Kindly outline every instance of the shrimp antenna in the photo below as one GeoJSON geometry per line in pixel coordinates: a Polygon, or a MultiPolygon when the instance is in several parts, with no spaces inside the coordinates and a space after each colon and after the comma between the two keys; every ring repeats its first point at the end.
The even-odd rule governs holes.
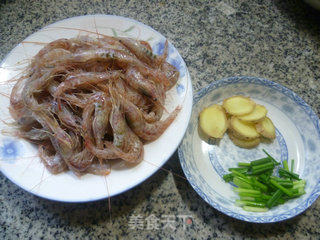
{"type": "Polygon", "coordinates": [[[95,27],[96,33],[98,37],[99,40],[99,35],[97,27],[96,22],[95,16],[93,16],[94,25],[95,27]]]}
{"type": "Polygon", "coordinates": [[[44,30],[54,29],[58,29],[71,30],[75,30],[89,33],[93,34],[97,34],[99,36],[108,37],[108,36],[103,34],[88,30],[81,29],[77,28],[65,27],[48,27],[45,29],[44,30]]]}
{"type": "Polygon", "coordinates": [[[51,177],[50,174],[47,178],[43,179],[44,176],[45,166],[43,166],[43,170],[41,176],[40,182],[31,188],[30,191],[32,191],[36,188],[39,187],[38,190],[39,190],[41,184],[50,177],[51,177]]]}
{"type": "Polygon", "coordinates": [[[145,159],[142,161],[149,163],[149,164],[154,166],[157,167],[158,167],[163,170],[167,172],[171,173],[176,176],[182,179],[187,180],[186,178],[182,176],[167,169],[156,165],[156,164],[150,162],[145,160],[145,159]]]}
{"type": "MultiPolygon", "coordinates": [[[[105,183],[106,185],[107,192],[108,198],[107,196],[108,200],[108,204],[109,216],[110,222],[112,218],[111,215],[111,199],[108,185],[107,176],[104,176],[105,183]]],[[[110,173],[111,171],[111,164],[110,166],[110,173]]]]}
{"type": "MultiPolygon", "coordinates": [[[[14,122],[7,122],[6,120],[0,119],[1,122],[8,126],[11,126],[16,127],[17,126],[16,122],[12,121],[14,122]]],[[[12,118],[7,118],[10,119],[12,118]]],[[[4,131],[6,130],[1,130],[4,131]]]]}
{"type": "Polygon", "coordinates": [[[47,45],[49,43],[45,42],[31,41],[22,41],[22,43],[29,44],[43,45],[47,45]]]}
{"type": "Polygon", "coordinates": [[[4,93],[0,92],[0,96],[1,95],[7,98],[10,98],[10,95],[8,93],[4,93]]]}

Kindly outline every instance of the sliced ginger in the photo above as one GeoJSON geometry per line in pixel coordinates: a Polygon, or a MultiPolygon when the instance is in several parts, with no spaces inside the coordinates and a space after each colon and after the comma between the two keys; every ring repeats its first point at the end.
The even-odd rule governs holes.
{"type": "Polygon", "coordinates": [[[230,121],[230,127],[236,137],[245,140],[254,139],[259,137],[260,135],[257,131],[255,125],[252,123],[242,121],[237,118],[238,117],[233,116],[230,121]]]}
{"type": "Polygon", "coordinates": [[[252,148],[258,146],[260,142],[260,137],[249,140],[245,140],[237,138],[234,134],[233,131],[228,131],[228,135],[232,142],[236,145],[242,148],[252,148]]]}
{"type": "Polygon", "coordinates": [[[272,140],[276,137],[275,132],[275,127],[270,119],[266,117],[267,113],[267,109],[263,106],[256,103],[248,97],[238,95],[236,96],[230,97],[224,100],[222,106],[215,104],[206,108],[200,113],[199,124],[203,132],[209,136],[215,138],[222,138],[227,129],[229,137],[234,144],[243,148],[252,148],[258,145],[261,141],[261,136],[272,140]]]}
{"type": "Polygon", "coordinates": [[[200,114],[200,118],[199,120],[200,126],[204,133],[211,137],[218,138],[222,138],[226,130],[227,130],[228,124],[225,112],[223,108],[219,105],[216,104],[211,106],[204,109],[200,114]]]}
{"type": "Polygon", "coordinates": [[[240,96],[235,96],[228,98],[223,101],[223,106],[226,111],[230,114],[232,115],[239,116],[251,113],[254,110],[256,103],[250,99],[250,98],[239,95],[240,96]]]}
{"type": "Polygon", "coordinates": [[[274,139],[276,136],[275,131],[275,127],[272,121],[267,117],[265,117],[262,121],[256,124],[256,128],[257,132],[258,132],[263,136],[270,139],[274,139]]]}
{"type": "Polygon", "coordinates": [[[260,105],[257,104],[252,112],[248,114],[239,116],[238,117],[240,120],[248,122],[258,122],[262,120],[266,117],[267,113],[267,109],[264,106],[260,105]]]}

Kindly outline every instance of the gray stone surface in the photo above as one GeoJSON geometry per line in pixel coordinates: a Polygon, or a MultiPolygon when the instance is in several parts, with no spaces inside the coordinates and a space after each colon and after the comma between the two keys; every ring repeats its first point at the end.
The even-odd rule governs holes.
{"type": "MultiPolygon", "coordinates": [[[[169,39],[177,48],[186,62],[192,78],[194,91],[199,90],[211,82],[229,76],[244,75],[264,77],[290,88],[304,99],[319,116],[320,112],[320,14],[299,0],[255,0],[249,1],[241,0],[201,1],[140,1],[136,0],[100,1],[96,0],[86,1],[45,1],[1,0],[0,7],[0,59],[4,58],[12,48],[30,34],[55,21],[74,16],[89,14],[107,14],[120,15],[138,20],[156,29],[169,39]]],[[[0,174],[0,239],[185,239],[254,239],[258,238],[277,239],[320,239],[320,203],[319,199],[305,212],[294,218],[284,222],[273,224],[252,224],[239,221],[226,216],[207,205],[192,188],[187,181],[163,170],[159,171],[142,184],[127,192],[111,199],[111,215],[108,209],[108,200],[81,204],[70,204],[54,202],[36,197],[22,190],[0,174]],[[176,216],[175,229],[165,228],[161,225],[159,230],[148,230],[146,225],[142,230],[130,229],[128,222],[131,215],[140,215],[144,218],[153,214],[159,219],[169,215],[176,216]],[[182,222],[177,215],[190,215],[193,222],[184,229],[182,222]]],[[[183,175],[176,152],[164,167],[175,173],[183,175]]]]}

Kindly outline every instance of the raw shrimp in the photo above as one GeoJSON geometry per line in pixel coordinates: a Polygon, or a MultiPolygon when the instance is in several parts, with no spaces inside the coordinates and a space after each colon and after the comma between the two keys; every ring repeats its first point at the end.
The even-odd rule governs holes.
{"type": "Polygon", "coordinates": [[[126,47],[132,52],[135,54],[138,59],[147,64],[151,66],[155,66],[157,61],[157,56],[153,54],[152,50],[151,50],[141,43],[140,41],[132,39],[133,38],[119,38],[119,42],[123,44],[126,47]]]}
{"type": "Polygon", "coordinates": [[[28,82],[28,76],[22,76],[16,83],[12,90],[10,97],[10,103],[9,110],[11,115],[16,122],[20,125],[27,125],[32,124],[35,120],[32,116],[32,112],[25,106],[22,97],[22,93],[26,82],[28,82]]]}
{"type": "Polygon", "coordinates": [[[110,115],[110,123],[113,130],[114,137],[113,143],[105,141],[103,144],[107,147],[102,150],[93,145],[93,138],[91,134],[90,124],[91,120],[90,116],[93,112],[94,108],[94,105],[90,105],[86,108],[84,112],[83,123],[83,128],[85,131],[85,136],[86,146],[92,154],[93,153],[99,159],[113,159],[120,158],[124,160],[132,163],[136,163],[142,160],[143,154],[143,144],[139,139],[128,127],[125,122],[124,116],[120,110],[120,106],[113,98],[112,103],[112,109],[110,115]]]}
{"type": "Polygon", "coordinates": [[[94,143],[94,140],[92,130],[92,124],[91,126],[92,120],[92,116],[94,109],[95,108],[93,104],[88,104],[85,108],[83,112],[83,120],[82,124],[84,143],[87,149],[94,155],[98,157],[98,159],[115,159],[119,158],[118,149],[111,144],[113,143],[109,143],[109,144],[105,142],[104,144],[108,144],[109,148],[105,148],[102,150],[96,147],[94,143]]]}
{"type": "Polygon", "coordinates": [[[110,86],[110,91],[112,102],[112,108],[110,116],[110,123],[113,130],[114,137],[113,143],[115,146],[124,150],[126,154],[124,154],[120,157],[124,160],[135,163],[140,162],[142,159],[143,145],[139,138],[134,134],[127,124],[123,113],[120,108],[121,108],[120,102],[113,89],[110,86]]]}
{"type": "Polygon", "coordinates": [[[59,85],[55,93],[54,97],[58,99],[58,104],[60,110],[61,101],[60,96],[63,92],[64,92],[68,90],[78,88],[84,85],[86,86],[99,83],[110,79],[119,78],[121,73],[118,71],[111,71],[113,72],[103,73],[82,72],[81,72],[77,74],[70,75],[70,76],[66,78],[66,80],[59,85]]]}
{"type": "Polygon", "coordinates": [[[122,65],[133,64],[131,65],[136,65],[142,67],[146,67],[145,65],[131,54],[130,54],[126,51],[121,50],[112,48],[100,48],[96,49],[90,49],[85,51],[81,51],[69,54],[56,61],[57,64],[68,64],[72,63],[77,64],[86,63],[94,61],[104,61],[115,60],[122,65]]]}
{"type": "Polygon", "coordinates": [[[116,159],[136,164],[142,161],[144,154],[143,143],[156,140],[169,126],[178,114],[180,108],[176,108],[166,119],[161,120],[165,108],[166,92],[177,82],[179,75],[177,69],[166,61],[168,54],[168,43],[166,42],[162,56],[157,56],[153,54],[151,46],[144,41],[120,37],[101,36],[94,38],[87,36],[82,36],[69,39],[58,39],[44,46],[34,57],[22,76],[16,83],[11,92],[9,109],[12,116],[15,121],[13,131],[8,133],[24,138],[39,146],[39,155],[43,163],[52,174],[57,174],[70,169],[77,177],[87,173],[106,176],[111,170],[111,161],[116,159]]]}
{"type": "Polygon", "coordinates": [[[102,95],[102,96],[98,101],[94,103],[95,107],[94,116],[92,124],[93,134],[97,147],[101,149],[103,148],[103,138],[105,134],[109,120],[109,116],[111,108],[111,101],[104,95],[102,95]]]}
{"type": "Polygon", "coordinates": [[[111,167],[109,163],[104,163],[106,162],[101,163],[95,162],[97,163],[92,163],[86,170],[87,173],[92,173],[90,174],[105,176],[109,174],[111,170],[111,167]]]}
{"type": "Polygon", "coordinates": [[[22,98],[26,107],[27,107],[31,110],[35,111],[40,110],[42,106],[41,105],[35,97],[34,94],[42,91],[42,89],[47,87],[57,74],[61,74],[66,72],[65,68],[63,67],[56,67],[50,70],[46,69],[45,69],[43,74],[40,78],[34,79],[34,80],[30,78],[30,80],[26,82],[22,94],[22,98]]]}
{"type": "Polygon", "coordinates": [[[58,104],[56,101],[52,101],[51,104],[51,109],[57,116],[60,121],[65,127],[73,129],[73,128],[78,129],[80,128],[79,124],[81,121],[80,117],[77,116],[73,114],[72,110],[64,103],[60,103],[60,109],[58,109],[58,104]]]}
{"type": "Polygon", "coordinates": [[[176,117],[180,110],[180,107],[177,107],[165,120],[152,123],[150,123],[146,122],[140,110],[133,104],[129,101],[127,100],[123,97],[121,97],[122,103],[128,123],[131,128],[135,134],[136,134],[142,139],[148,141],[153,141],[156,139],[166,130],[176,117]]]}
{"type": "Polygon", "coordinates": [[[72,168],[73,171],[78,175],[80,175],[87,170],[90,166],[92,162],[94,157],[88,150],[89,149],[84,148],[81,152],[78,152],[73,155],[69,162],[69,163],[72,168]]]}
{"type": "Polygon", "coordinates": [[[52,50],[57,49],[69,50],[70,49],[72,45],[72,41],[62,38],[49,43],[43,48],[42,48],[34,58],[34,60],[31,64],[31,68],[35,68],[41,66],[42,61],[41,60],[44,56],[51,52],[52,50]]]}
{"type": "Polygon", "coordinates": [[[60,155],[66,163],[68,165],[69,165],[69,161],[72,156],[73,156],[74,150],[74,142],[70,135],[64,130],[59,126],[59,124],[55,118],[49,116],[49,112],[48,114],[44,111],[40,112],[38,112],[34,115],[38,122],[46,129],[52,133],[50,137],[52,144],[55,149],[60,155]]]}
{"type": "Polygon", "coordinates": [[[48,150],[42,145],[40,145],[39,148],[39,156],[42,161],[46,167],[51,173],[56,174],[66,171],[68,168],[66,164],[58,153],[56,153],[53,155],[49,155],[48,150]]]}
{"type": "Polygon", "coordinates": [[[53,49],[45,54],[43,55],[41,59],[39,59],[39,64],[43,64],[44,67],[51,67],[55,66],[56,62],[55,58],[56,59],[62,57],[68,56],[71,52],[61,48],[56,48],[58,49],[53,49]]]}
{"type": "Polygon", "coordinates": [[[146,110],[148,110],[152,104],[152,102],[144,95],[138,92],[133,88],[126,83],[122,78],[121,78],[116,81],[114,81],[114,86],[119,93],[126,96],[127,99],[132,102],[140,108],[146,110]]]}
{"type": "Polygon", "coordinates": [[[170,64],[166,62],[164,62],[161,67],[161,69],[164,73],[165,74],[167,79],[168,79],[169,83],[166,87],[165,89],[166,91],[172,88],[177,82],[179,78],[179,72],[175,67],[170,64]]]}
{"type": "Polygon", "coordinates": [[[170,86],[170,81],[166,77],[164,73],[159,69],[155,69],[142,62],[134,56],[135,55],[130,54],[126,51],[110,48],[103,48],[99,49],[96,49],[84,51],[77,53],[73,53],[62,57],[54,64],[79,65],[87,64],[94,61],[109,61],[111,60],[116,62],[120,67],[125,68],[129,66],[135,66],[139,71],[144,73],[147,76],[153,79],[153,81],[162,82],[166,86],[170,86]]]}
{"type": "Polygon", "coordinates": [[[150,97],[152,101],[160,101],[163,99],[162,98],[159,93],[159,90],[157,89],[155,84],[149,81],[135,68],[132,67],[127,69],[126,73],[124,78],[128,85],[147,96],[148,97],[150,97]]]}
{"type": "Polygon", "coordinates": [[[20,111],[19,110],[24,108],[24,104],[22,98],[22,93],[26,80],[27,82],[28,77],[26,76],[22,76],[22,77],[18,79],[12,90],[10,97],[10,108],[16,111],[20,111]]]}
{"type": "Polygon", "coordinates": [[[17,136],[28,139],[32,141],[40,141],[49,140],[50,134],[50,133],[43,129],[32,128],[31,130],[27,131],[18,131],[17,136]]]}
{"type": "Polygon", "coordinates": [[[118,93],[126,97],[126,98],[140,109],[142,110],[142,113],[144,117],[147,122],[154,122],[159,120],[162,116],[163,111],[163,107],[160,103],[151,101],[144,95],[143,94],[136,91],[122,80],[123,79],[118,79],[120,80],[114,82],[114,85],[118,93]]]}
{"type": "Polygon", "coordinates": [[[162,66],[162,65],[166,60],[168,56],[168,50],[169,46],[168,45],[168,41],[166,40],[164,47],[163,54],[156,60],[158,60],[157,63],[158,66],[162,66]]]}

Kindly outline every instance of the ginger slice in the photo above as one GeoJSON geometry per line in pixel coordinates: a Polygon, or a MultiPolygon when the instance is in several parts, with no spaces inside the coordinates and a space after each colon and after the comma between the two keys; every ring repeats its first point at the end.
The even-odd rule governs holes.
{"type": "Polygon", "coordinates": [[[247,122],[242,121],[237,118],[238,117],[233,116],[230,121],[230,127],[232,130],[234,135],[238,138],[245,140],[258,138],[261,135],[257,132],[255,124],[247,122]]]}
{"type": "Polygon", "coordinates": [[[246,140],[240,139],[235,136],[232,131],[228,131],[228,135],[232,142],[236,145],[242,148],[253,148],[260,144],[260,139],[259,137],[252,139],[246,140]]]}
{"type": "Polygon", "coordinates": [[[240,96],[235,96],[228,98],[223,101],[223,106],[226,111],[232,115],[239,116],[251,113],[254,110],[256,103],[250,99],[250,98],[239,95],[240,96]]]}
{"type": "Polygon", "coordinates": [[[257,132],[258,132],[263,136],[270,139],[275,139],[276,136],[275,131],[275,127],[273,123],[270,118],[266,117],[263,120],[256,124],[256,127],[255,125],[257,132]]]}
{"type": "Polygon", "coordinates": [[[267,109],[264,106],[260,105],[257,104],[252,112],[248,114],[240,116],[238,116],[239,119],[243,121],[250,122],[258,122],[262,120],[266,117],[267,113],[267,109]]]}
{"type": "Polygon", "coordinates": [[[228,127],[228,124],[225,112],[223,108],[219,105],[215,104],[202,110],[199,121],[200,126],[204,133],[211,137],[218,138],[222,138],[224,134],[228,127]]]}

